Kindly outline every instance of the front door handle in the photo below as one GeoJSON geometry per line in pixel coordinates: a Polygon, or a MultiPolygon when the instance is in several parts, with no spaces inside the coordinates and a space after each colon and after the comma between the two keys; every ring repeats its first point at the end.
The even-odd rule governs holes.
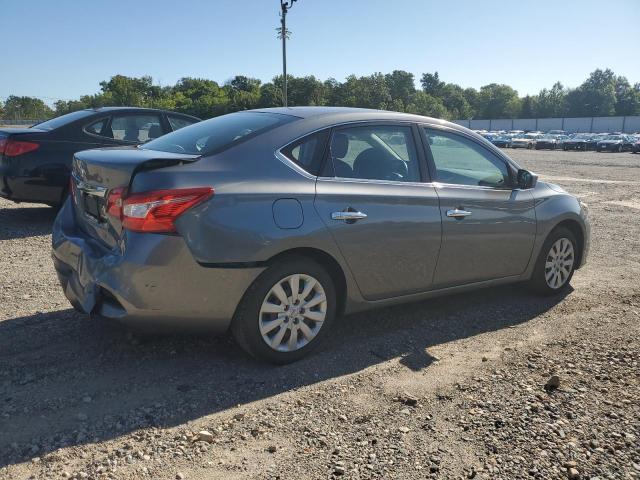
{"type": "Polygon", "coordinates": [[[446,213],[447,217],[450,217],[458,219],[462,219],[472,214],[472,212],[465,210],[457,208],[449,210],[446,213]]]}
{"type": "Polygon", "coordinates": [[[341,211],[337,212],[333,212],[330,217],[334,220],[342,220],[348,223],[352,223],[358,220],[363,219],[368,217],[365,213],[358,211],[341,211]]]}

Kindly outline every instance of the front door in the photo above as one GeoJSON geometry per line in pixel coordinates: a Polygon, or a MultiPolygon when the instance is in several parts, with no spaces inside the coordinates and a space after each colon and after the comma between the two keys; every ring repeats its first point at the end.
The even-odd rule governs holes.
{"type": "Polygon", "coordinates": [[[369,124],[333,129],[326,172],[317,181],[315,206],[318,213],[332,234],[352,273],[364,298],[374,300],[425,291],[431,287],[441,241],[441,223],[437,195],[433,186],[424,182],[425,172],[421,170],[415,138],[418,134],[416,128],[406,124],[369,124]]]}
{"type": "Polygon", "coordinates": [[[434,287],[439,288],[519,275],[524,272],[530,260],[536,233],[536,220],[532,192],[515,188],[512,169],[505,160],[472,138],[447,129],[424,127],[428,158],[439,200],[443,232],[442,244],[434,280],[434,287]]]}

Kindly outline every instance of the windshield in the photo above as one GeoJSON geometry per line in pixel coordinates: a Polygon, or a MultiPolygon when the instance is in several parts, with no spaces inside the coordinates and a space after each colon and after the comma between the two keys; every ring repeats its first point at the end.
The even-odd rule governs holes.
{"type": "Polygon", "coordinates": [[[297,117],[287,115],[262,112],[238,112],[213,118],[181,129],[144,144],[141,148],[148,150],[154,150],[175,153],[183,153],[201,155],[207,155],[219,152],[266,131],[297,119],[297,117]]]}
{"type": "Polygon", "coordinates": [[[603,138],[605,139],[602,140],[623,140],[623,137],[618,135],[609,135],[603,138]]]}
{"type": "Polygon", "coordinates": [[[32,126],[39,129],[50,130],[66,125],[72,122],[91,115],[96,112],[89,110],[80,110],[78,111],[72,112],[40,123],[32,126]]]}

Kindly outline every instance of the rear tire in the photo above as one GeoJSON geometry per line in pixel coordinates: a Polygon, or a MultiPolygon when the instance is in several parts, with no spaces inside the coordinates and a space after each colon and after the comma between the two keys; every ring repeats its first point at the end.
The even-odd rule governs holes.
{"type": "Polygon", "coordinates": [[[535,265],[532,277],[529,282],[530,287],[536,292],[546,296],[559,294],[566,290],[569,286],[575,270],[578,251],[578,245],[574,234],[568,229],[564,227],[558,227],[549,234],[543,245],[535,265]]]}
{"type": "Polygon", "coordinates": [[[271,266],[260,275],[248,289],[238,307],[231,324],[231,331],[236,341],[247,353],[260,360],[275,364],[287,364],[298,360],[317,348],[329,332],[336,315],[337,299],[334,282],[326,270],[316,262],[304,256],[291,256],[271,266]],[[299,291],[294,292],[296,284],[299,291]]]}

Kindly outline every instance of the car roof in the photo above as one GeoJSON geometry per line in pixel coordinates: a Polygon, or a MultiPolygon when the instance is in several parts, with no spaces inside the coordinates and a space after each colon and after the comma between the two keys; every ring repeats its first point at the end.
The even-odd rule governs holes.
{"type": "Polygon", "coordinates": [[[153,108],[141,107],[117,106],[105,106],[107,107],[88,108],[83,110],[91,111],[96,113],[101,112],[126,111],[155,112],[160,113],[161,112],[200,120],[199,118],[194,116],[178,112],[153,108]]]}
{"type": "Polygon", "coordinates": [[[327,124],[342,122],[382,120],[404,121],[417,122],[424,122],[438,124],[461,130],[471,131],[463,127],[454,123],[439,119],[406,113],[381,110],[349,107],[306,106],[302,107],[281,107],[257,109],[251,111],[257,112],[272,113],[288,115],[298,117],[304,119],[314,119],[321,120],[327,124]]]}

